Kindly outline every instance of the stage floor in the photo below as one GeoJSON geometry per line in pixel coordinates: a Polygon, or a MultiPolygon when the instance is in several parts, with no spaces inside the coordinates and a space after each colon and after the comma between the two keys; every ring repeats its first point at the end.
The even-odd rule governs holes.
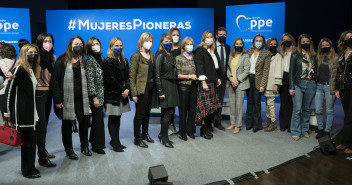
{"type": "MultiPolygon", "coordinates": [[[[169,181],[177,185],[191,185],[204,184],[235,177],[243,174],[267,169],[299,156],[303,155],[313,150],[318,143],[313,132],[310,139],[303,138],[296,142],[291,138],[289,133],[278,131],[268,133],[261,131],[254,133],[243,128],[239,134],[235,135],[230,131],[214,130],[214,138],[210,140],[198,137],[194,140],[190,138],[186,141],[180,140],[176,135],[170,136],[175,148],[171,149],[165,147],[157,141],[157,135],[160,130],[160,117],[151,117],[149,132],[156,142],[149,145],[147,149],[138,147],[133,144],[133,128],[134,106],[131,102],[131,111],[122,116],[120,135],[121,141],[128,148],[122,153],[113,152],[109,144],[109,134],[107,128],[107,117],[105,121],[106,156],[93,153],[93,157],[87,157],[79,153],[80,149],[79,137],[77,133],[73,134],[74,151],[80,156],[79,161],[73,161],[66,158],[61,138],[61,121],[57,119],[55,115],[51,113],[47,137],[47,150],[57,156],[52,161],[58,164],[56,168],[46,168],[36,164],[43,178],[31,180],[22,177],[20,169],[20,147],[15,148],[0,144],[0,175],[1,173],[0,184],[41,184],[45,185],[56,184],[73,184],[77,185],[98,184],[105,184],[148,185],[148,167],[164,164],[169,176],[169,181]]],[[[341,129],[343,121],[343,113],[339,99],[335,106],[335,120],[332,131],[334,136],[341,129]]],[[[228,120],[222,120],[225,127],[230,124],[228,120]]],[[[262,103],[262,110],[265,110],[265,103],[262,103]]],[[[261,115],[265,120],[265,112],[261,115]]],[[[178,124],[177,116],[174,121],[178,124]]],[[[199,136],[199,127],[196,134],[199,136]]],[[[276,105],[278,111],[279,105],[276,105]]]]}

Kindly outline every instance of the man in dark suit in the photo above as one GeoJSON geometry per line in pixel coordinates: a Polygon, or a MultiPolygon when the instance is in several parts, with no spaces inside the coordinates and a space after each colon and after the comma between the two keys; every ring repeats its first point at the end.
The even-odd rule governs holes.
{"type": "MultiPolygon", "coordinates": [[[[216,43],[216,47],[215,51],[218,55],[220,57],[219,66],[221,70],[223,78],[221,80],[221,85],[217,88],[219,88],[219,97],[221,102],[223,103],[225,93],[227,78],[226,72],[227,70],[228,62],[231,48],[226,42],[227,31],[225,27],[220,27],[215,30],[216,43]]],[[[214,126],[221,130],[225,130],[221,123],[222,117],[221,115],[222,109],[221,107],[216,113],[214,117],[214,126]]],[[[211,130],[213,130],[212,127],[211,130]]]]}

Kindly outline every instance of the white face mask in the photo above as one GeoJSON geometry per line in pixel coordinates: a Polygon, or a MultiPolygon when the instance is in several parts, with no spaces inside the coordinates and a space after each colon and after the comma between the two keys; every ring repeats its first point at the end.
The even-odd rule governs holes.
{"type": "Polygon", "coordinates": [[[100,51],[100,46],[98,45],[94,45],[96,46],[92,46],[92,51],[95,53],[99,53],[100,51]]]}
{"type": "Polygon", "coordinates": [[[172,38],[174,43],[178,43],[179,40],[179,36],[172,36],[172,38]]]}
{"type": "Polygon", "coordinates": [[[148,41],[149,42],[145,42],[144,41],[143,46],[146,50],[150,50],[152,46],[152,42],[148,41]]]}
{"type": "Polygon", "coordinates": [[[194,45],[186,45],[185,47],[185,51],[189,53],[191,53],[192,52],[194,47],[192,46],[194,45]]]}

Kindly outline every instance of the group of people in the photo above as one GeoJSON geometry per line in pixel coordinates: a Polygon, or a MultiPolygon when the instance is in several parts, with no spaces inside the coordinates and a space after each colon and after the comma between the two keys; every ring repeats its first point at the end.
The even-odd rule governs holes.
{"type": "Polygon", "coordinates": [[[18,61],[15,48],[11,45],[0,42],[0,87],[1,111],[5,120],[10,120],[23,133],[24,143],[21,148],[21,170],[24,177],[31,178],[40,178],[40,172],[35,167],[36,145],[38,149],[39,165],[49,167],[57,166],[50,159],[56,157],[45,149],[46,132],[53,101],[55,114],[62,120],[61,134],[66,155],[69,159],[77,160],[79,156],[73,151],[72,132],[78,132],[80,137],[81,153],[91,157],[92,151],[98,154],[105,154],[104,111],[108,118],[108,129],[111,139],[109,143],[115,152],[123,152],[126,147],[120,141],[119,133],[122,114],[131,110],[129,104],[130,100],[135,103],[134,130],[134,144],[145,149],[154,141],[148,133],[149,117],[151,109],[161,107],[161,127],[158,139],[165,147],[174,148],[173,143],[169,138],[168,128],[174,121],[175,107],[179,108],[179,138],[185,141],[189,138],[195,139],[196,125],[200,125],[200,135],[206,139],[212,139],[213,125],[221,130],[225,130],[221,123],[222,106],[226,87],[229,92],[230,116],[230,126],[226,128],[236,134],[240,132],[242,124],[244,96],[247,94],[246,129],[255,132],[263,129],[267,132],[276,131],[278,127],[275,104],[275,97],[280,96],[279,127],[281,131],[287,130],[296,141],[302,137],[309,138],[308,134],[311,102],[315,100],[318,129],[317,139],[329,134],[334,119],[334,103],[336,98],[341,98],[345,116],[342,143],[336,147],[347,153],[352,153],[352,114],[349,114],[352,106],[352,31],[348,30],[342,33],[338,42],[336,55],[331,39],[322,38],[315,53],[312,37],[307,34],[300,35],[297,44],[291,34],[285,32],[279,41],[275,38],[266,39],[260,33],[254,36],[251,48],[246,51],[243,38],[236,38],[231,46],[226,44],[227,29],[221,26],[215,32],[205,31],[197,47],[191,37],[186,37],[181,41],[181,34],[179,28],[173,28],[161,36],[156,55],[151,50],[154,40],[153,34],[146,32],[141,34],[137,44],[137,51],[131,56],[130,61],[124,56],[123,42],[120,37],[112,38],[107,49],[107,59],[102,56],[103,48],[98,38],[92,37],[86,42],[79,36],[74,36],[69,40],[65,53],[56,58],[53,51],[54,39],[50,33],[41,33],[34,44],[21,45],[18,61]],[[262,126],[261,109],[261,95],[265,96],[267,122],[262,126]],[[324,129],[323,106],[325,100],[327,118],[324,129]],[[93,116],[90,121],[90,110],[93,116]]]}

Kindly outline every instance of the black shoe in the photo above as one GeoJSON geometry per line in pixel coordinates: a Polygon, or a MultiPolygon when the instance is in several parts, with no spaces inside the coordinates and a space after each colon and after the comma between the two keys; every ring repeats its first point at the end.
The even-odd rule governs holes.
{"type": "Polygon", "coordinates": [[[49,167],[56,167],[56,164],[51,162],[48,158],[41,158],[37,160],[39,161],[38,162],[40,166],[49,167]]]}
{"type": "Polygon", "coordinates": [[[330,136],[330,132],[325,132],[324,130],[324,135],[322,136],[328,136],[326,135],[330,136]]]}
{"type": "Polygon", "coordinates": [[[220,124],[214,127],[218,128],[220,130],[225,131],[225,128],[220,124]]]}
{"type": "Polygon", "coordinates": [[[39,175],[39,172],[38,174],[34,173],[30,173],[32,174],[24,175],[23,173],[23,176],[30,179],[38,178],[42,177],[39,175]]]}
{"type": "Polygon", "coordinates": [[[96,149],[92,148],[92,151],[99,154],[105,155],[106,154],[104,150],[102,149],[96,149]]]}
{"type": "MultiPolygon", "coordinates": [[[[161,139],[161,134],[158,134],[158,138],[160,142],[161,139]]],[[[170,140],[167,142],[170,142],[172,145],[174,142],[170,140]]],[[[168,136],[169,136],[169,135],[168,134],[168,136]]]]}
{"type": "Polygon", "coordinates": [[[318,130],[318,134],[316,135],[316,139],[318,139],[324,136],[324,130],[318,130]]]}
{"type": "Polygon", "coordinates": [[[154,143],[154,141],[147,132],[143,137],[142,135],[142,139],[150,143],[154,143]]]}
{"type": "Polygon", "coordinates": [[[74,149],[67,149],[65,150],[66,154],[66,158],[67,157],[72,160],[78,160],[79,158],[75,153],[73,150],[74,149]]]}
{"type": "Polygon", "coordinates": [[[159,138],[159,140],[165,147],[170,148],[174,148],[171,142],[169,141],[171,140],[159,138]]]}
{"type": "Polygon", "coordinates": [[[81,146],[81,153],[86,156],[92,156],[92,154],[88,147],[86,146],[81,146]]]}
{"type": "Polygon", "coordinates": [[[213,132],[214,130],[212,126],[213,125],[210,125],[206,127],[208,128],[210,132],[213,132]]]}
{"type": "Polygon", "coordinates": [[[185,141],[187,141],[187,136],[184,136],[178,135],[179,138],[185,141]]]}
{"type": "Polygon", "coordinates": [[[47,158],[52,159],[50,158],[55,158],[56,156],[52,154],[50,154],[45,148],[45,151],[47,158]]]}
{"type": "Polygon", "coordinates": [[[123,148],[120,146],[116,146],[118,147],[112,147],[113,151],[118,152],[124,152],[123,148]]]}
{"type": "Polygon", "coordinates": [[[280,127],[280,131],[283,132],[287,129],[281,128],[280,127]]]}
{"type": "Polygon", "coordinates": [[[251,127],[246,127],[246,130],[251,130],[253,128],[251,127]]]}
{"type": "Polygon", "coordinates": [[[134,144],[139,146],[140,147],[144,148],[148,148],[148,145],[140,138],[136,138],[135,137],[134,144]]]}
{"type": "Polygon", "coordinates": [[[187,134],[190,138],[195,139],[195,137],[194,133],[187,133],[187,134]]]}
{"type": "Polygon", "coordinates": [[[260,129],[257,128],[253,128],[253,133],[259,132],[257,131],[260,129]]]}
{"type": "Polygon", "coordinates": [[[212,137],[209,135],[210,134],[205,131],[207,129],[205,127],[201,127],[200,132],[200,136],[205,138],[206,139],[210,140],[212,137]]]}
{"type": "Polygon", "coordinates": [[[127,147],[121,144],[118,145],[123,149],[126,149],[127,147]]]}

